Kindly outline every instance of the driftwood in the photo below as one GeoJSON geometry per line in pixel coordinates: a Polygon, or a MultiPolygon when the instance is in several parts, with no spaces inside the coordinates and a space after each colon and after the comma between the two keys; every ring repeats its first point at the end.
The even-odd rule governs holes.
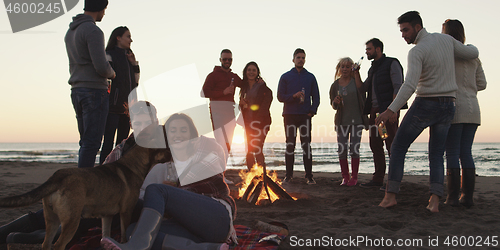
{"type": "Polygon", "coordinates": [[[267,195],[269,202],[272,203],[270,194],[269,189],[278,196],[278,199],[282,198],[290,200],[294,199],[280,186],[271,179],[266,173],[265,166],[264,171],[262,175],[254,177],[246,189],[242,197],[243,200],[251,204],[256,204],[263,189],[264,189],[267,195]]]}
{"type": "Polygon", "coordinates": [[[260,221],[256,221],[254,228],[255,228],[261,231],[272,233],[279,233],[287,236],[289,232],[288,229],[278,226],[267,223],[260,221]]]}
{"type": "Polygon", "coordinates": [[[256,202],[257,202],[261,192],[264,185],[264,182],[262,181],[260,181],[256,186],[254,190],[250,196],[248,202],[251,204],[256,204],[256,202]]]}
{"type": "Polygon", "coordinates": [[[264,179],[267,179],[266,182],[271,190],[276,194],[277,194],[279,198],[285,198],[283,199],[293,200],[293,198],[284,190],[277,184],[273,181],[266,175],[264,175],[264,179]]]}
{"type": "Polygon", "coordinates": [[[258,177],[254,177],[251,182],[248,186],[242,198],[243,198],[244,201],[248,201],[248,198],[249,196],[253,191],[255,187],[256,182],[258,182],[258,177]]]}

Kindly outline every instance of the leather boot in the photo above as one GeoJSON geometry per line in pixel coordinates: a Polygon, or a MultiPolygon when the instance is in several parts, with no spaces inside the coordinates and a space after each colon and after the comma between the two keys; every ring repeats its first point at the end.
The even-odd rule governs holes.
{"type": "Polygon", "coordinates": [[[225,250],[229,249],[228,244],[224,243],[197,243],[189,239],[171,235],[166,235],[163,241],[162,250],[176,250],[180,249],[185,250],[225,250]]]}
{"type": "MultiPolygon", "coordinates": [[[[46,232],[45,229],[41,229],[28,233],[14,232],[9,234],[6,239],[6,243],[13,243],[32,244],[42,244],[44,240],[46,232]]],[[[54,244],[57,240],[61,232],[61,227],[59,227],[53,240],[54,244]]]]}
{"type": "Polygon", "coordinates": [[[475,187],[475,168],[466,168],[462,169],[462,194],[460,200],[460,204],[468,208],[472,207],[474,205],[473,196],[474,191],[475,187]]]}
{"type": "Polygon", "coordinates": [[[360,159],[358,158],[351,158],[351,164],[352,172],[350,181],[347,184],[347,186],[353,186],[357,185],[358,175],[360,159]]]}
{"type": "Polygon", "coordinates": [[[460,183],[460,168],[448,168],[447,171],[447,198],[445,202],[445,204],[453,206],[459,206],[460,183]]]}
{"type": "Polygon", "coordinates": [[[347,185],[350,179],[348,164],[348,163],[347,159],[340,159],[339,161],[341,169],[341,171],[343,179],[342,183],[339,185],[345,186],[343,185],[347,185]]]}
{"type": "Polygon", "coordinates": [[[160,228],[161,223],[163,216],[157,211],[153,209],[149,208],[144,208],[141,213],[141,215],[131,236],[127,243],[123,244],[120,244],[111,238],[105,236],[101,241],[101,245],[103,249],[124,250],[147,250],[151,249],[157,234],[160,228]]]}
{"type": "Polygon", "coordinates": [[[41,229],[36,221],[35,214],[31,212],[27,214],[26,214],[7,224],[0,227],[0,244],[2,244],[6,243],[6,239],[9,234],[13,232],[18,232],[27,233],[32,232],[36,230],[41,229]]]}

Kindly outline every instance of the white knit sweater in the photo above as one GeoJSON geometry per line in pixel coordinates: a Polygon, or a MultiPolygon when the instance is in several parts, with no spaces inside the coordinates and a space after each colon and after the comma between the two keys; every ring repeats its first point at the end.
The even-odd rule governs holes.
{"type": "Polygon", "coordinates": [[[456,93],[456,109],[454,119],[452,120],[452,124],[459,123],[468,123],[481,124],[479,103],[477,97],[477,92],[485,89],[487,84],[483,69],[479,59],[471,60],[455,59],[455,72],[458,89],[456,93]]]}
{"type": "Polygon", "coordinates": [[[408,100],[416,90],[417,97],[428,97],[445,96],[456,97],[457,84],[455,78],[455,70],[454,63],[455,57],[471,60],[477,58],[479,53],[476,47],[469,45],[465,45],[448,35],[437,33],[428,33],[424,27],[419,32],[414,42],[415,46],[409,51],[408,58],[408,68],[405,80],[394,100],[388,108],[393,112],[397,112],[408,100]]]}

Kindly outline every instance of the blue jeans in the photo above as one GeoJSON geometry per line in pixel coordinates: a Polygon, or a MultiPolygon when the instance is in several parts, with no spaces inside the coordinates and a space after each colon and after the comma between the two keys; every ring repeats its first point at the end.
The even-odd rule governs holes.
{"type": "Polygon", "coordinates": [[[128,137],[130,130],[130,120],[127,114],[122,114],[108,113],[106,122],[104,135],[104,139],[100,155],[99,163],[102,165],[106,158],[112,150],[114,146],[119,144],[128,137]],[[115,133],[116,135],[116,143],[115,140],[115,133]]]}
{"type": "Polygon", "coordinates": [[[79,145],[80,145],[78,164],[78,168],[93,167],[96,159],[96,155],[100,148],[105,126],[107,116],[109,108],[109,95],[107,91],[108,90],[84,88],[73,88],[71,91],[71,96],[72,102],[76,115],[80,137],[79,145]]]}
{"type": "Polygon", "coordinates": [[[454,98],[444,97],[423,98],[417,97],[410,108],[405,115],[397,132],[391,148],[391,152],[388,175],[387,192],[394,193],[398,193],[400,184],[403,177],[405,157],[409,147],[425,128],[430,127],[430,133],[428,147],[430,174],[430,193],[443,197],[444,191],[444,158],[445,144],[451,121],[454,118],[455,106],[454,98]]]}
{"type": "Polygon", "coordinates": [[[460,169],[460,162],[462,167],[463,168],[475,168],[475,166],[471,151],[472,146],[474,139],[476,131],[479,125],[478,124],[462,123],[457,124],[452,124],[449,130],[447,139],[446,144],[446,152],[447,168],[451,169],[454,168],[460,169]]]}
{"type": "Polygon", "coordinates": [[[155,209],[162,215],[166,214],[171,218],[163,221],[152,249],[160,249],[165,235],[169,234],[189,239],[197,243],[206,242],[225,242],[229,232],[230,222],[230,217],[228,211],[224,205],[210,197],[163,184],[151,184],[146,189],[144,197],[144,207],[155,209]]]}

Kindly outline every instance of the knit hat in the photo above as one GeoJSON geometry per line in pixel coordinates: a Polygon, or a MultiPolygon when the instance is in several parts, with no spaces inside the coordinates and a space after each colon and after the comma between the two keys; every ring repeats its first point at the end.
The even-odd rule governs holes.
{"type": "Polygon", "coordinates": [[[85,0],[85,5],[84,10],[87,11],[94,12],[98,12],[103,10],[107,7],[108,3],[108,0],[85,0]]]}

